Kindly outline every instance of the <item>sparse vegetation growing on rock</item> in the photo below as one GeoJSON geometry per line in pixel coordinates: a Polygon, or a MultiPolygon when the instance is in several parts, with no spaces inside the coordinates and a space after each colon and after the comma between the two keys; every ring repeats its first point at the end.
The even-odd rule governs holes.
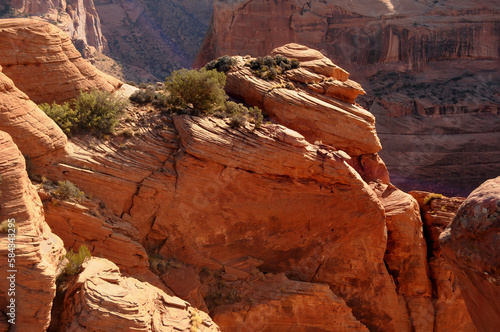
{"type": "Polygon", "coordinates": [[[67,135],[71,135],[77,133],[90,133],[96,135],[110,134],[113,133],[120,117],[124,113],[125,109],[128,105],[128,101],[126,99],[112,95],[110,92],[97,90],[93,90],[89,92],[82,92],[74,101],[60,105],[54,103],[51,105],[45,103],[38,106],[56,122],[67,135]]]}
{"type": "Polygon", "coordinates": [[[443,195],[442,194],[430,193],[429,195],[425,197],[423,203],[425,204],[423,205],[430,203],[431,200],[436,199],[442,199],[443,197],[443,195]]]}
{"type": "Polygon", "coordinates": [[[81,269],[82,264],[87,260],[91,258],[91,254],[89,249],[85,245],[81,245],[77,254],[71,250],[65,255],[68,261],[62,273],[68,276],[73,276],[79,273],[81,269]]]}
{"type": "Polygon", "coordinates": [[[271,56],[260,57],[253,59],[247,64],[257,77],[264,79],[274,80],[281,74],[287,70],[294,69],[300,67],[300,62],[294,59],[291,60],[282,55],[278,55],[273,57],[271,56]]]}
{"type": "Polygon", "coordinates": [[[216,70],[219,72],[223,72],[225,73],[230,70],[232,66],[236,65],[237,61],[234,57],[231,57],[226,55],[224,56],[219,58],[211,61],[205,66],[206,70],[216,70]]]}
{"type": "Polygon", "coordinates": [[[82,191],[75,185],[71,182],[67,180],[63,180],[65,181],[58,181],[54,191],[54,195],[60,199],[65,200],[69,200],[73,199],[78,201],[84,198],[86,194],[82,191]]]}
{"type": "Polygon", "coordinates": [[[199,70],[191,70],[183,69],[175,71],[166,79],[165,89],[169,92],[168,102],[172,107],[183,110],[192,115],[207,114],[211,114],[223,107],[227,97],[225,93],[224,88],[226,81],[226,77],[224,73],[217,72],[216,70],[207,70],[203,68],[199,70]]]}

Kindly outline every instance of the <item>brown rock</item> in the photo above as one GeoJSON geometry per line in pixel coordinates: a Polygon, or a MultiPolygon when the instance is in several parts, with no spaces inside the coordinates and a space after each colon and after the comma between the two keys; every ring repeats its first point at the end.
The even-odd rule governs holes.
{"type": "Polygon", "coordinates": [[[67,142],[67,138],[59,127],[22,92],[18,89],[10,79],[3,74],[0,65],[0,130],[7,132],[12,138],[24,155],[34,158],[53,153],[62,152],[67,142]]]}
{"type": "Polygon", "coordinates": [[[430,270],[430,276],[433,286],[433,291],[435,314],[435,331],[476,331],[468,312],[455,276],[450,267],[442,255],[442,251],[439,245],[438,238],[443,231],[451,222],[464,199],[459,197],[448,198],[444,196],[430,200],[424,204],[424,200],[432,193],[417,191],[409,192],[418,202],[420,206],[424,225],[428,249],[428,262],[430,270]]]}
{"type": "MultiPolygon", "coordinates": [[[[226,291],[233,289],[238,289],[238,296],[247,300],[217,307],[213,314],[214,320],[223,331],[340,331],[369,331],[366,327],[356,320],[343,300],[339,298],[325,285],[288,280],[283,274],[268,274],[254,281],[245,282],[225,283],[226,291]]],[[[224,292],[224,289],[219,289],[215,292],[224,292]]]]}
{"type": "Polygon", "coordinates": [[[449,263],[456,276],[468,309],[474,323],[479,331],[495,331],[500,325],[500,305],[499,298],[500,288],[499,283],[500,277],[499,272],[500,262],[498,254],[500,250],[500,245],[497,239],[500,229],[500,177],[487,181],[473,192],[469,196],[461,206],[452,222],[440,236],[439,240],[445,258],[449,263]]]}
{"type": "Polygon", "coordinates": [[[7,317],[14,320],[17,331],[44,331],[48,328],[50,321],[50,313],[56,290],[55,281],[59,271],[60,257],[66,255],[61,239],[52,233],[49,227],[44,220],[42,205],[34,187],[29,180],[26,173],[24,159],[21,153],[8,134],[0,131],[0,217],[2,222],[14,219],[18,227],[15,236],[4,227],[0,236],[0,256],[3,268],[0,272],[0,310],[4,313],[12,312],[7,307],[11,299],[15,299],[15,317],[7,317]],[[7,277],[15,276],[15,285],[13,288],[7,277]],[[9,261],[10,255],[15,254],[14,261],[9,261]],[[15,242],[15,250],[10,246],[15,242]]]}
{"type": "Polygon", "coordinates": [[[36,20],[22,19],[5,19],[0,22],[0,64],[3,68],[3,73],[14,81],[15,85],[24,92],[36,103],[43,103],[62,102],[77,97],[80,92],[95,89],[114,91],[120,87],[122,83],[116,79],[99,71],[82,58],[65,33],[51,24],[36,20]]]}
{"type": "Polygon", "coordinates": [[[93,258],[83,265],[84,269],[68,287],[65,298],[61,321],[58,328],[59,331],[86,331],[90,328],[94,331],[127,331],[131,330],[178,331],[220,331],[207,314],[192,307],[186,302],[178,298],[167,295],[159,289],[147,283],[140,282],[135,279],[122,276],[117,266],[108,260],[100,258],[93,258]]]}

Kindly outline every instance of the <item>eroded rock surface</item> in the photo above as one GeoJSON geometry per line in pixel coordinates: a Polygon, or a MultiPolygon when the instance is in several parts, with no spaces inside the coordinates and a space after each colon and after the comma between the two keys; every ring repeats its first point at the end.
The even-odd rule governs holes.
{"type": "Polygon", "coordinates": [[[185,301],[167,294],[150,284],[141,282],[135,279],[123,276],[117,266],[108,260],[100,258],[93,258],[83,265],[83,271],[67,287],[61,321],[58,330],[63,331],[109,331],[128,331],[132,330],[151,331],[221,331],[207,314],[192,307],[185,301]]]}
{"type": "Polygon", "coordinates": [[[16,331],[45,331],[48,327],[50,322],[52,302],[56,292],[55,280],[59,271],[60,257],[65,255],[66,251],[60,238],[54,235],[44,219],[43,208],[35,188],[31,183],[26,172],[24,158],[14,142],[7,133],[0,131],[0,221],[14,219],[18,227],[13,241],[8,240],[12,237],[2,223],[2,232],[0,236],[0,256],[3,268],[0,272],[0,310],[4,313],[12,312],[7,307],[11,298],[15,298],[15,317],[8,317],[8,319],[14,318],[16,331]],[[8,261],[8,254],[15,254],[14,261],[8,261]],[[13,274],[15,278],[15,287],[10,282],[13,274]],[[12,249],[11,243],[15,243],[15,250],[12,249]]]}
{"type": "Polygon", "coordinates": [[[51,24],[37,20],[23,19],[6,19],[0,21],[0,64],[3,68],[3,73],[11,79],[19,89],[26,93],[34,103],[47,103],[67,101],[78,96],[80,92],[95,89],[114,91],[120,87],[122,83],[116,79],[97,70],[85,60],[72,44],[70,39],[63,31],[51,24]]]}
{"type": "Polygon", "coordinates": [[[450,265],[457,278],[469,312],[474,323],[479,331],[495,331],[500,323],[499,283],[500,277],[499,273],[500,259],[498,255],[500,251],[498,236],[500,229],[500,177],[487,181],[474,191],[469,196],[462,204],[452,222],[440,236],[439,240],[445,258],[450,265]]]}

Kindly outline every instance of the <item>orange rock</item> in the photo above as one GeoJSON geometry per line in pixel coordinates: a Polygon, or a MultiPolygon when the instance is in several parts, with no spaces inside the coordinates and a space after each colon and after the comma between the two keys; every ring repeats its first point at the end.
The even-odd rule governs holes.
{"type": "Polygon", "coordinates": [[[439,242],[443,250],[443,255],[452,268],[456,276],[468,310],[475,325],[479,331],[496,331],[500,325],[500,277],[499,273],[500,261],[499,255],[500,249],[500,244],[498,240],[498,235],[500,231],[500,176],[487,181],[470,194],[461,206],[452,222],[439,237],[439,242]]]}
{"type": "Polygon", "coordinates": [[[67,138],[59,127],[22,92],[16,87],[12,81],[2,73],[2,68],[0,65],[0,130],[7,132],[12,138],[24,155],[34,158],[63,151],[67,142],[67,138]]]}
{"type": "Polygon", "coordinates": [[[283,274],[267,274],[254,281],[244,282],[226,283],[226,289],[237,288],[238,296],[242,299],[233,304],[227,304],[217,307],[213,314],[214,320],[223,331],[339,331],[369,331],[366,327],[354,318],[348,306],[325,285],[288,280],[283,274]]]}
{"type": "Polygon", "coordinates": [[[93,258],[87,262],[83,264],[84,269],[68,286],[64,302],[61,320],[58,327],[58,331],[86,331],[91,327],[92,331],[114,331],[137,330],[172,331],[220,331],[207,314],[192,307],[186,301],[168,295],[159,289],[147,283],[144,283],[132,278],[122,276],[117,266],[108,260],[100,258],[93,258]]]}
{"type": "Polygon", "coordinates": [[[0,238],[0,257],[3,267],[0,272],[0,310],[4,313],[11,312],[7,307],[11,298],[15,298],[15,328],[19,331],[44,331],[48,328],[50,321],[52,304],[56,291],[55,281],[60,269],[60,257],[66,254],[61,239],[54,234],[45,222],[41,202],[27,175],[23,156],[8,134],[0,130],[0,221],[15,219],[17,230],[15,238],[15,261],[12,266],[8,265],[8,254],[12,254],[7,228],[3,229],[0,238]],[[11,286],[7,277],[15,276],[15,287],[11,286]]]}
{"type": "Polygon", "coordinates": [[[51,24],[36,20],[22,19],[6,19],[0,21],[0,60],[0,64],[3,68],[4,74],[14,81],[15,85],[24,92],[36,103],[43,103],[62,102],[77,97],[80,92],[95,89],[114,91],[123,84],[116,79],[99,71],[82,58],[71,42],[70,38],[58,28],[51,24]]]}

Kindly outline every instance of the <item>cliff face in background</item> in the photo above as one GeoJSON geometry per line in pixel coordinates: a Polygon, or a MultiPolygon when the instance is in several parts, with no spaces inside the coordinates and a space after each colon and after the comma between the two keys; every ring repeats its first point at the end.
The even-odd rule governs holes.
{"type": "Polygon", "coordinates": [[[96,9],[101,19],[103,33],[109,42],[109,55],[123,64],[125,79],[139,81],[164,81],[171,71],[184,67],[189,69],[201,44],[209,23],[212,12],[212,5],[210,0],[194,1],[169,0],[165,1],[141,0],[136,1],[118,0],[96,0],[96,9]]]}
{"type": "Polygon", "coordinates": [[[392,181],[404,189],[423,189],[452,193],[467,194],[487,178],[497,176],[500,165],[500,152],[496,143],[500,141],[499,90],[500,73],[498,69],[500,34],[500,14],[496,2],[403,1],[396,3],[385,1],[286,1],[252,0],[248,1],[214,1],[214,17],[195,64],[202,66],[207,61],[222,55],[243,54],[262,57],[276,47],[289,42],[297,42],[320,50],[336,63],[349,71],[354,79],[362,84],[368,94],[356,100],[377,117],[377,129],[384,149],[380,152],[391,173],[392,181]]]}
{"type": "Polygon", "coordinates": [[[68,35],[75,44],[82,43],[82,51],[86,45],[93,47],[100,52],[105,51],[107,47],[107,43],[105,38],[102,33],[100,21],[93,0],[36,0],[32,1],[28,0],[10,0],[10,8],[18,10],[21,15],[26,16],[35,16],[55,24],[68,34],[68,35]]]}

